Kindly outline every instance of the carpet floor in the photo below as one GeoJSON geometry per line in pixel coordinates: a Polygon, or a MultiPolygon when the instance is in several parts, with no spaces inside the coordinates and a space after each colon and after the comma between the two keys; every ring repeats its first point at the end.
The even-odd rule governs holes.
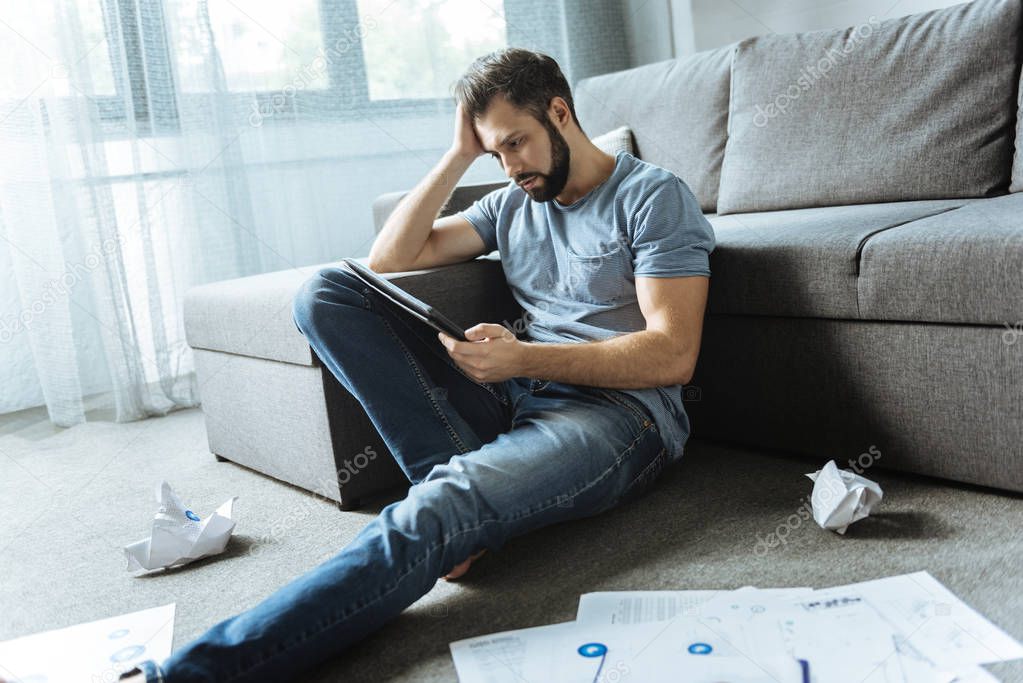
{"type": "MultiPolygon", "coordinates": [[[[474,635],[572,620],[580,593],[605,590],[729,589],[739,587],[829,586],[925,569],[1012,636],[1023,639],[1023,496],[876,469],[866,472],[883,486],[886,497],[877,512],[839,536],[792,515],[806,502],[812,483],[803,476],[833,457],[841,464],[858,454],[824,454],[816,460],[692,440],[681,463],[667,470],[647,496],[597,517],[557,525],[515,539],[480,559],[459,583],[442,582],[395,621],[304,678],[310,681],[456,681],[447,643],[474,635]],[[768,550],[758,542],[780,529],[788,533],[784,543],[768,550]]],[[[333,503],[234,464],[217,462],[208,451],[201,412],[189,410],[127,425],[96,421],[60,431],[37,419],[0,423],[0,602],[0,640],[175,602],[174,648],[180,647],[219,621],[257,603],[281,585],[338,552],[389,501],[386,497],[358,511],[340,512],[333,503]],[[204,515],[235,494],[237,527],[225,554],[176,569],[135,577],[126,571],[122,547],[145,536],[156,507],[154,489],[166,479],[189,506],[204,515]]],[[[1001,681],[1023,683],[1023,660],[988,667],[1001,681]]]]}

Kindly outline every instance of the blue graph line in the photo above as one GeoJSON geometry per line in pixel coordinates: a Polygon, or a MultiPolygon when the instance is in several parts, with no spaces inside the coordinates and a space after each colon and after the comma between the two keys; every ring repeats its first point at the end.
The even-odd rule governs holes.
{"type": "Polygon", "coordinates": [[[582,645],[577,650],[580,655],[584,657],[591,658],[600,657],[601,660],[594,678],[594,683],[596,683],[599,679],[602,668],[605,662],[608,649],[607,646],[601,643],[594,642],[582,645]]]}
{"type": "Polygon", "coordinates": [[[802,659],[798,659],[801,668],[802,674],[802,683],[810,683],[809,661],[802,659]]]}

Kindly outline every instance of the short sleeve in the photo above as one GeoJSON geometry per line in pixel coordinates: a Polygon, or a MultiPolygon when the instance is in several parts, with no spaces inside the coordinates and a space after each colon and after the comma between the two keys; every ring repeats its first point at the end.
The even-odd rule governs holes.
{"type": "Polygon", "coordinates": [[[507,187],[501,187],[492,191],[475,201],[467,209],[457,212],[458,215],[468,220],[484,242],[488,253],[498,249],[497,240],[497,219],[501,206],[506,194],[507,187]]]}
{"type": "Polygon", "coordinates": [[[699,204],[689,187],[676,176],[656,188],[640,206],[633,219],[633,267],[635,276],[658,277],[701,275],[710,276],[709,256],[716,244],[713,228],[700,209],[699,204]]]}

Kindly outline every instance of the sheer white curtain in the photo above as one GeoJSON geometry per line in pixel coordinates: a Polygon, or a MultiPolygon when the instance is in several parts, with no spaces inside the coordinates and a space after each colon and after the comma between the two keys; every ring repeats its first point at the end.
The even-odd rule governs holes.
{"type": "MultiPolygon", "coordinates": [[[[45,403],[52,421],[65,426],[84,421],[90,396],[112,396],[118,421],[137,419],[198,403],[193,367],[180,319],[183,293],[195,284],[367,254],[373,236],[370,203],[380,193],[410,187],[434,164],[451,140],[453,110],[448,86],[475,56],[509,44],[543,50],[558,59],[571,80],[628,66],[619,0],[589,2],[512,0],[295,0],[289,3],[237,0],[0,0],[0,413],[45,403]]],[[[482,159],[467,175],[465,183],[502,178],[497,166],[482,159]]]]}

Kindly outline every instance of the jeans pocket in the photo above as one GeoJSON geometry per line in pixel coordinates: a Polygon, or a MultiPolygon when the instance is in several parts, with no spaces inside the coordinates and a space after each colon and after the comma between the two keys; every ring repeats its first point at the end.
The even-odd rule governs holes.
{"type": "Polygon", "coordinates": [[[646,427],[654,421],[653,416],[649,413],[648,409],[635,398],[621,391],[604,388],[596,388],[596,391],[607,400],[624,407],[631,411],[637,421],[637,425],[641,428],[646,427]]]}
{"type": "Polygon", "coordinates": [[[655,456],[640,472],[627,487],[617,503],[623,503],[640,498],[650,489],[663,471],[667,463],[667,449],[662,447],[655,456]]]}

